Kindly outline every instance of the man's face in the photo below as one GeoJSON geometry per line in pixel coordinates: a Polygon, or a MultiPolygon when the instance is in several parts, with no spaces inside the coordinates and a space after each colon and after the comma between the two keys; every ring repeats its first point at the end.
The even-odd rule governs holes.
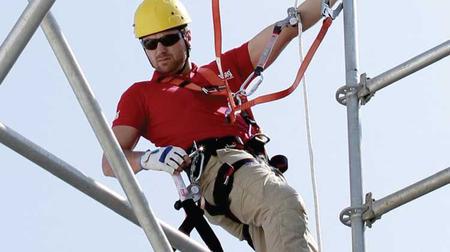
{"type": "Polygon", "coordinates": [[[175,74],[183,67],[187,57],[186,52],[186,46],[184,42],[183,36],[179,30],[169,30],[147,36],[142,39],[142,42],[153,67],[159,72],[166,74],[175,74]]]}

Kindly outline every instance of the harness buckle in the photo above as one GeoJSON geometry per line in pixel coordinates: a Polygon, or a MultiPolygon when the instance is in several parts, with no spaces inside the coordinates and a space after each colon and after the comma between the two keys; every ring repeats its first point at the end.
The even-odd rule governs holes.
{"type": "Polygon", "coordinates": [[[203,87],[202,86],[201,91],[207,95],[210,94],[218,93],[225,89],[225,87],[223,86],[211,86],[207,87],[203,87]]]}
{"type": "Polygon", "coordinates": [[[260,142],[264,145],[268,143],[270,140],[270,138],[266,135],[262,133],[259,133],[254,135],[254,139],[258,141],[259,142],[260,142]]]}
{"type": "Polygon", "coordinates": [[[207,88],[203,87],[201,89],[203,93],[207,94],[211,93],[210,92],[207,88]]]}

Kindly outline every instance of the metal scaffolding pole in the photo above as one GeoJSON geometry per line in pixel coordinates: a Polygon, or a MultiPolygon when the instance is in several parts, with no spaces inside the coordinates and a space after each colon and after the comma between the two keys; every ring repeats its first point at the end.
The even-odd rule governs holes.
{"type": "MultiPolygon", "coordinates": [[[[139,224],[133,212],[126,199],[125,199],[117,193],[91,178],[87,176],[62,160],[47,151],[19,134],[0,122],[0,142],[14,151],[18,153],[54,175],[112,210],[137,225],[139,224]]],[[[173,247],[183,251],[209,251],[208,249],[167,224],[158,220],[171,243],[173,247]]]]}
{"type": "Polygon", "coordinates": [[[368,199],[369,209],[363,214],[363,219],[368,221],[372,223],[379,218],[384,214],[392,210],[417,198],[435,190],[446,185],[450,183],[450,167],[445,169],[431,176],[394,193],[374,202],[371,202],[371,199],[368,199]]]}
{"type": "Polygon", "coordinates": [[[87,118],[97,137],[114,172],[126,194],[137,218],[152,246],[155,251],[170,251],[172,250],[168,241],[156,219],[144,195],[141,190],[130,166],[98,104],[83,73],[74,56],[61,30],[50,12],[49,12],[42,22],[41,26],[62,68],[87,118]]]}
{"type": "Polygon", "coordinates": [[[8,35],[0,47],[0,86],[7,75],[38,27],[42,20],[53,4],[56,0],[36,0],[29,3],[8,35]]]}
{"type": "Polygon", "coordinates": [[[348,131],[349,157],[349,161],[351,209],[350,217],[351,221],[353,252],[361,252],[365,251],[364,229],[364,223],[362,219],[362,209],[363,199],[361,161],[361,141],[360,137],[361,133],[359,118],[359,99],[357,95],[358,79],[358,71],[359,66],[358,59],[357,27],[356,22],[356,0],[343,0],[344,10],[344,27],[345,49],[346,83],[348,92],[346,94],[347,117],[348,131]]]}
{"type": "Polygon", "coordinates": [[[370,94],[374,93],[378,90],[383,88],[433,63],[445,57],[450,55],[450,40],[445,42],[415,57],[373,78],[365,80],[365,86],[362,87],[358,94],[360,98],[370,94]]]}

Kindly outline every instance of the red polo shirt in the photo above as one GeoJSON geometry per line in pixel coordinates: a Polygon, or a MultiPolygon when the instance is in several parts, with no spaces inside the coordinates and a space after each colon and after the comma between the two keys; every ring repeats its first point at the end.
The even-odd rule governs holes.
{"type": "MultiPolygon", "coordinates": [[[[245,140],[249,138],[248,131],[248,126],[239,114],[236,122],[232,124],[226,121],[225,112],[228,107],[226,96],[207,95],[202,92],[180,87],[170,83],[159,82],[160,73],[155,71],[151,80],[135,83],[122,95],[117,107],[117,117],[113,122],[113,126],[124,125],[130,126],[139,130],[140,135],[152,142],[157,146],[177,146],[185,149],[191,146],[194,141],[226,136],[239,136],[245,140]]],[[[244,43],[241,47],[230,50],[222,55],[222,64],[224,73],[233,92],[237,91],[253,69],[248,51],[248,44],[244,43]]],[[[201,75],[196,73],[197,68],[194,64],[190,80],[194,83],[208,83],[201,75]]],[[[219,73],[215,61],[203,66],[219,73]]]]}

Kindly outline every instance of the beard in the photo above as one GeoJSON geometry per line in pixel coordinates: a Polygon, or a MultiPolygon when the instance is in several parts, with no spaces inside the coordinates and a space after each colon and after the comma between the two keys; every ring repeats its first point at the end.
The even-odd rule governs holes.
{"type": "Polygon", "coordinates": [[[177,57],[171,54],[167,54],[165,53],[160,55],[158,55],[155,59],[155,63],[151,62],[153,67],[155,68],[155,70],[165,75],[177,74],[183,71],[188,60],[185,54],[183,57],[177,57]]]}

